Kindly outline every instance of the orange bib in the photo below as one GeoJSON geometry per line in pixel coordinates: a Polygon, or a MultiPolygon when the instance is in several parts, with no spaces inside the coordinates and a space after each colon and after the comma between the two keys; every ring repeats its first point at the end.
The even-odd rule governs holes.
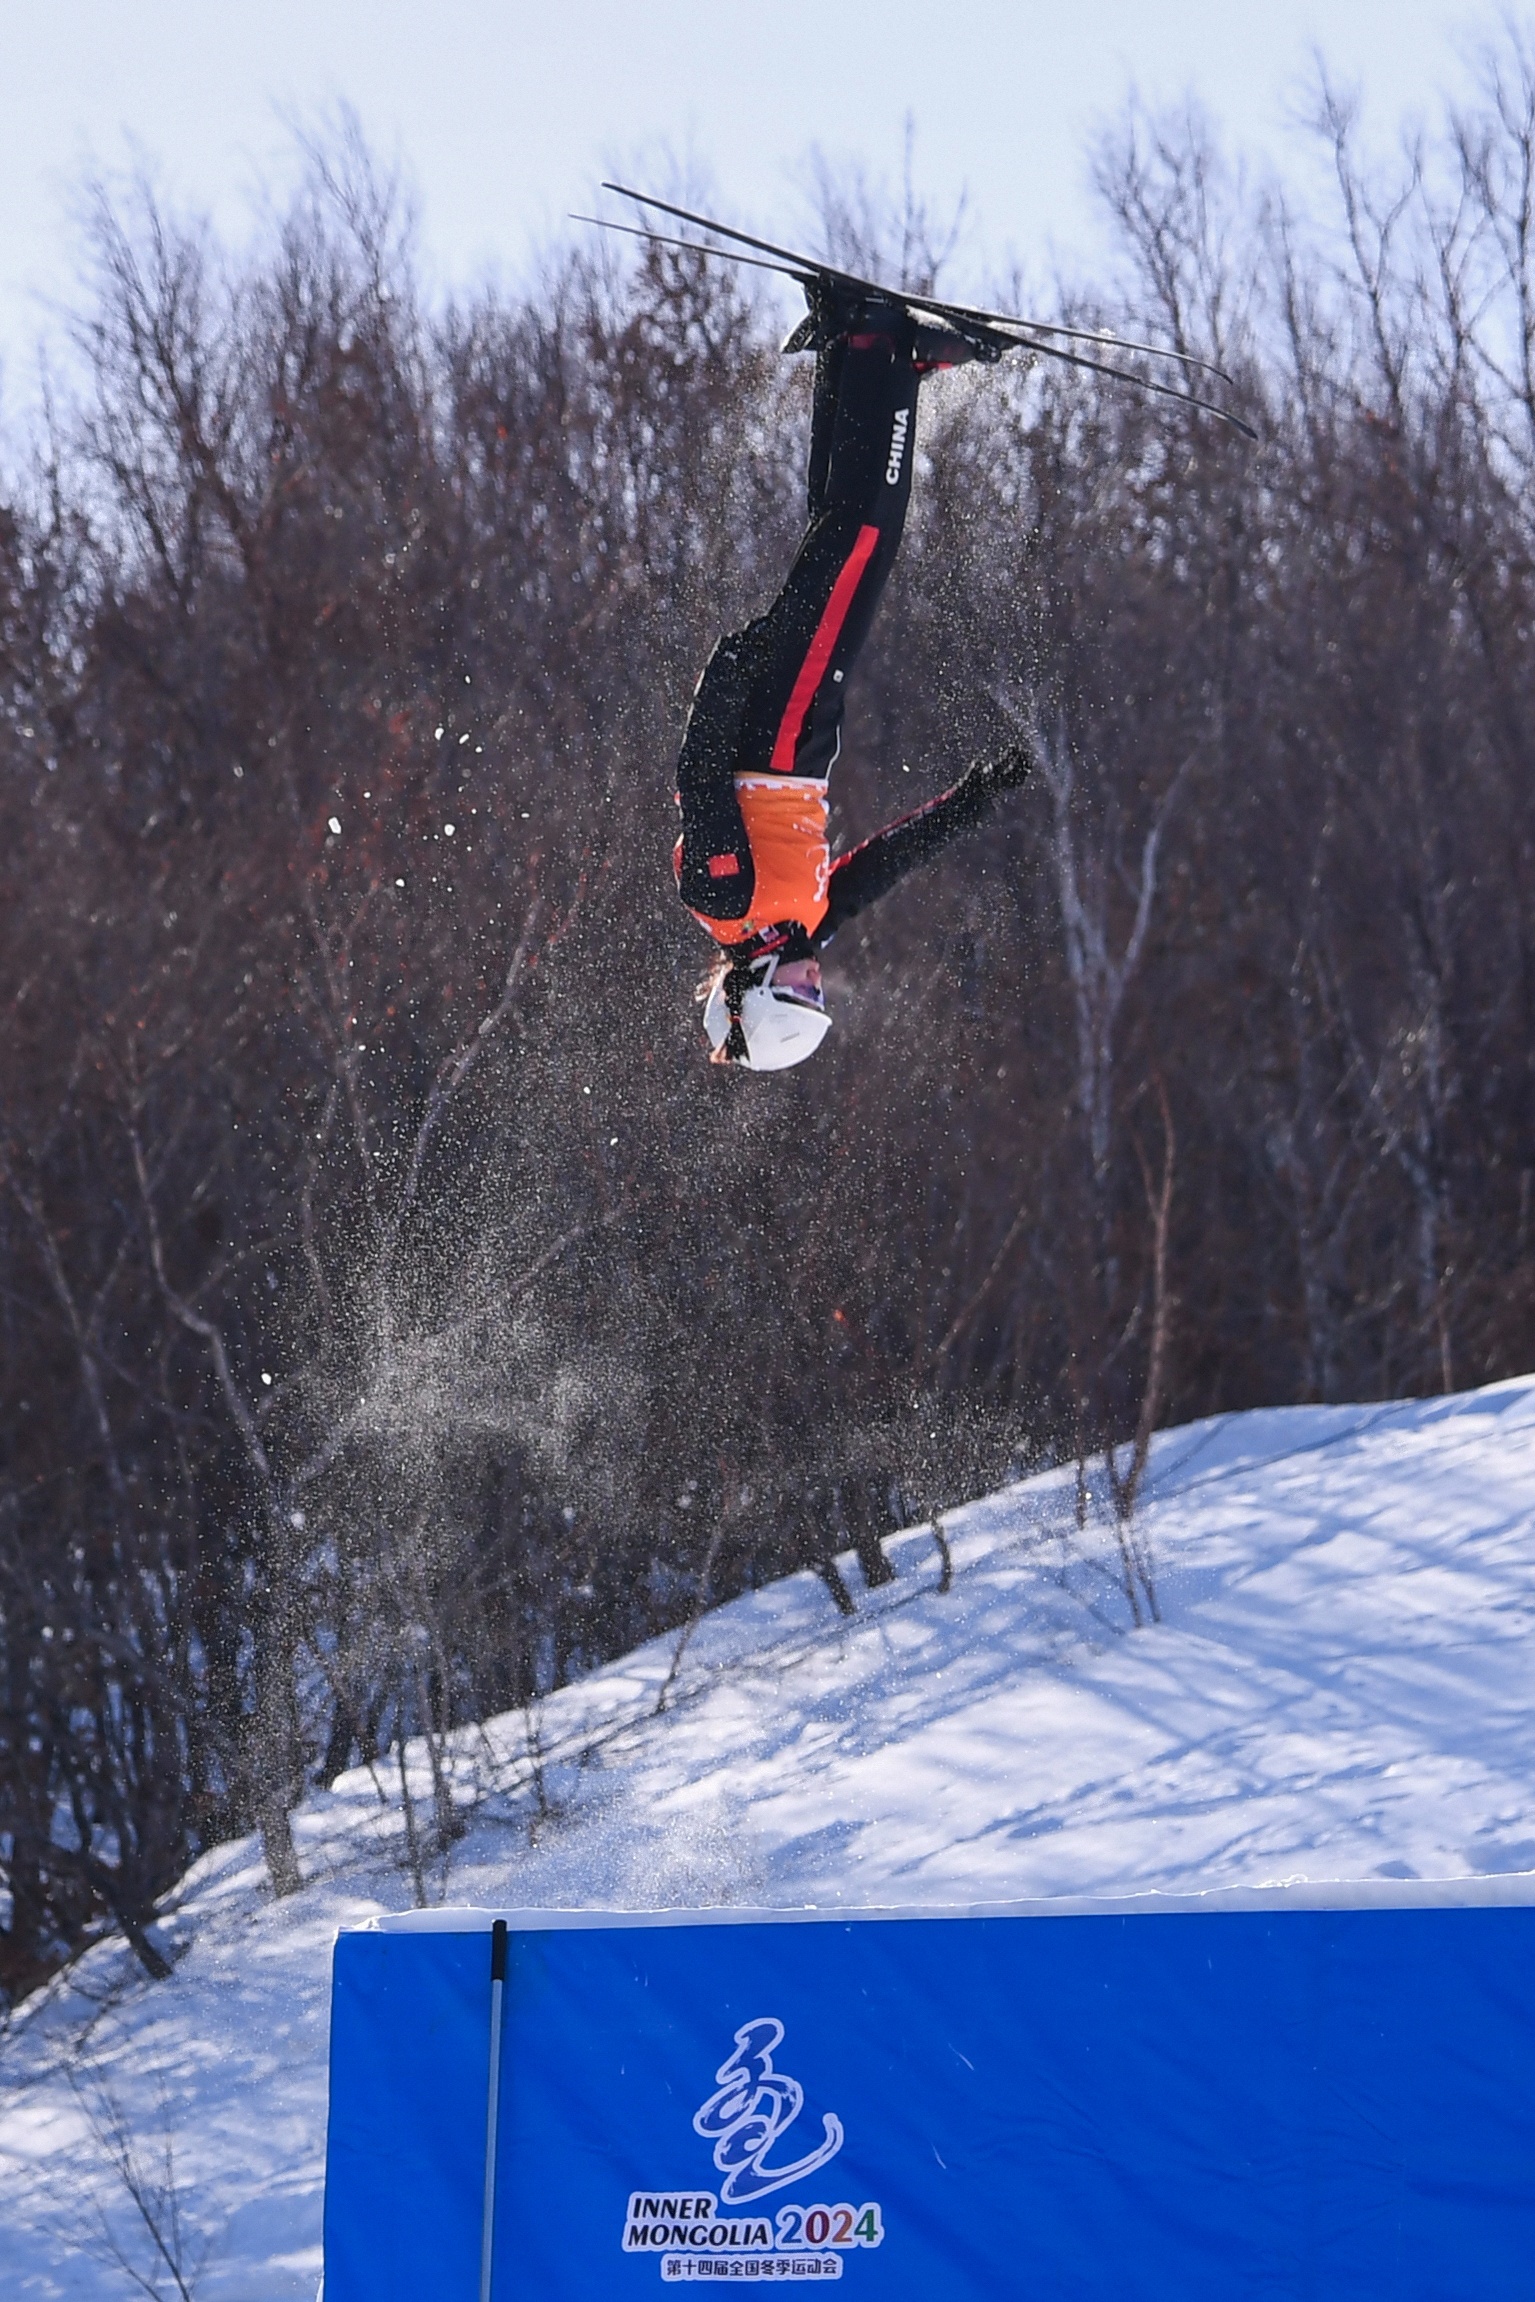
{"type": "Polygon", "coordinates": [[[756,877],[751,910],[743,919],[715,922],[699,915],[702,924],[723,944],[740,942],[776,923],[795,920],[813,935],[828,909],[829,858],[827,785],[823,780],[778,774],[736,775],[735,785],[750,844],[756,877]]]}

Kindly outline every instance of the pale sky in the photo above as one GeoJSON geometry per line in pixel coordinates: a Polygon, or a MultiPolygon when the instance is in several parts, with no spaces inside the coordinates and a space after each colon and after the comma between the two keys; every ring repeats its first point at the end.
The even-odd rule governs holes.
{"type": "Polygon", "coordinates": [[[50,299],[69,298],[78,269],[70,195],[87,170],[148,161],[172,196],[237,235],[249,230],[256,186],[291,181],[295,166],[285,111],[313,125],[329,105],[351,103],[378,151],[402,161],[421,205],[423,251],[436,286],[467,286],[491,273],[515,281],[571,208],[591,205],[598,177],[618,167],[657,183],[686,160],[729,218],[801,243],[811,229],[804,183],[811,148],[899,180],[905,117],[915,119],[918,186],[943,208],[968,189],[972,239],[945,277],[953,294],[977,290],[983,269],[1017,255],[1033,278],[1094,242],[1084,154],[1095,125],[1117,112],[1132,86],[1154,102],[1196,93],[1238,152],[1279,157],[1319,47],[1339,77],[1359,83],[1383,141],[1404,115],[1434,116],[1444,91],[1465,84],[1464,58],[1495,25],[1494,9],[1416,0],[858,0],[276,0],[0,0],[0,406],[27,402],[50,299]]]}

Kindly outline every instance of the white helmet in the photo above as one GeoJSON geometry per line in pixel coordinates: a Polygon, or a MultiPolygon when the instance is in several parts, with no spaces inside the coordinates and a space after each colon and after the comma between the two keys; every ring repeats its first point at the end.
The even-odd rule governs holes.
{"type": "Polygon", "coordinates": [[[832,1024],[819,992],[807,986],[774,985],[782,953],[771,952],[721,967],[704,987],[703,1025],[717,1063],[737,1062],[758,1071],[778,1071],[799,1064],[816,1051],[832,1024]]]}

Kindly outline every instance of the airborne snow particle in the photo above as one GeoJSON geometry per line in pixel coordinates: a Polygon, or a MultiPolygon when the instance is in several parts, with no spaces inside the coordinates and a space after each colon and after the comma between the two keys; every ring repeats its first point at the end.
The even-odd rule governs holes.
{"type": "Polygon", "coordinates": [[[338,818],[333,815],[328,820],[328,828],[332,834],[339,835],[342,827],[338,818]]]}

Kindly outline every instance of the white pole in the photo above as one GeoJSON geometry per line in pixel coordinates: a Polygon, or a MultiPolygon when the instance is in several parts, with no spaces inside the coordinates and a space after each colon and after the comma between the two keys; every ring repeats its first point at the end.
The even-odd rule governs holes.
{"type": "Polygon", "coordinates": [[[505,1920],[496,1920],[491,1932],[491,2017],[480,2288],[480,2302],[491,2302],[496,2179],[497,2140],[505,1980],[506,1976],[508,1931],[505,1920]]]}

